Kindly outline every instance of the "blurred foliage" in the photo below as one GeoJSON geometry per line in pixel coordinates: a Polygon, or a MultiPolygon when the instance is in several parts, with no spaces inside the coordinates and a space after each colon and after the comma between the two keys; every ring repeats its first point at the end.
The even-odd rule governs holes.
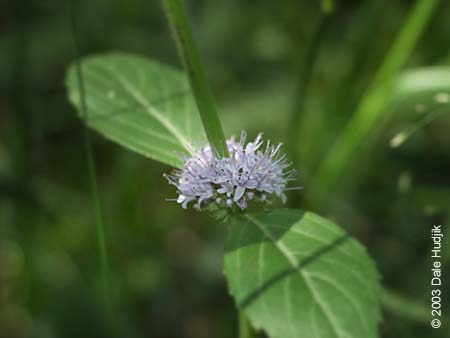
{"type": "MultiPolygon", "coordinates": [[[[94,146],[113,273],[119,319],[115,328],[108,325],[100,304],[100,271],[84,150],[81,125],[66,98],[63,83],[64,74],[74,55],[67,3],[63,1],[1,0],[0,5],[0,244],[0,337],[112,337],[114,331],[118,336],[163,338],[174,337],[233,337],[237,325],[233,302],[227,293],[222,272],[225,227],[193,211],[187,212],[164,198],[173,198],[174,192],[161,177],[169,168],[129,152],[95,135],[94,146]]],[[[316,170],[348,121],[400,28],[412,1],[353,0],[337,2],[320,39],[301,109],[314,119],[307,136],[301,135],[300,153],[295,165],[300,171],[300,183],[306,189],[290,196],[291,205],[319,212],[347,226],[348,231],[367,245],[390,291],[381,329],[383,337],[448,337],[449,325],[433,331],[422,315],[429,308],[430,250],[429,228],[434,224],[443,224],[450,235],[450,110],[440,87],[423,97],[418,95],[401,103],[401,109],[393,108],[379,127],[380,131],[367,157],[346,169],[341,185],[320,200],[305,198],[316,188],[310,184],[316,170]],[[391,147],[390,142],[395,135],[416,125],[424,111],[435,111],[435,106],[443,112],[417,129],[399,146],[391,147]],[[414,303],[414,315],[403,311],[414,303]]],[[[203,1],[187,1],[195,33],[227,135],[246,129],[252,134],[262,131],[271,139],[287,142],[291,114],[295,109],[298,84],[305,57],[321,15],[319,1],[203,1]]],[[[77,0],[82,53],[87,54],[116,50],[140,54],[174,65],[180,65],[158,1],[77,0]]],[[[420,41],[408,59],[407,68],[449,66],[450,3],[443,0],[420,41]]],[[[444,277],[443,291],[448,290],[450,279],[444,277]]],[[[426,82],[409,78],[411,84],[426,82]]],[[[444,313],[448,315],[448,304],[444,303],[444,313]]],[[[441,80],[429,78],[434,84],[441,80]]]]}

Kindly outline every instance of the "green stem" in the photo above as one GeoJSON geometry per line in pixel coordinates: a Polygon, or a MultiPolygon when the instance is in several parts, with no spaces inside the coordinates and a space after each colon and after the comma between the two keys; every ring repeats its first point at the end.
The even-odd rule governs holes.
{"type": "Polygon", "coordinates": [[[442,116],[442,114],[448,113],[448,107],[443,109],[437,109],[428,113],[417,122],[411,127],[397,134],[392,138],[389,145],[393,148],[397,147],[401,145],[409,138],[414,134],[438,118],[442,116]]]}
{"type": "Polygon", "coordinates": [[[382,303],[384,308],[389,312],[402,318],[417,322],[424,323],[428,323],[430,319],[430,314],[429,310],[422,304],[414,300],[399,294],[393,291],[388,289],[384,289],[382,297],[382,303]]]}
{"type": "Polygon", "coordinates": [[[243,311],[239,310],[239,338],[254,338],[258,337],[254,329],[252,328],[250,323],[244,314],[243,311]]]}
{"type": "Polygon", "coordinates": [[[190,82],[197,104],[201,118],[208,140],[216,155],[220,157],[230,156],[229,155],[224,134],[212,95],[211,94],[199,56],[186,15],[185,10],[180,0],[162,0],[167,18],[178,50],[189,78],[190,82]]]}
{"type": "MultiPolygon", "coordinates": [[[[99,190],[96,175],[96,166],[91,141],[90,133],[85,123],[83,123],[84,138],[84,142],[89,178],[96,227],[96,231],[99,251],[103,285],[105,294],[105,302],[109,318],[112,323],[114,317],[112,289],[109,258],[107,246],[105,226],[103,220],[99,190]]],[[[75,8],[72,0],[69,1],[73,37],[76,56],[76,75],[79,88],[81,105],[81,114],[84,121],[86,120],[88,112],[87,108],[82,68],[79,58],[79,44],[78,31],[75,8]]]]}
{"type": "Polygon", "coordinates": [[[359,153],[367,148],[360,146],[369,143],[369,136],[372,138],[385,112],[384,108],[392,83],[396,76],[404,65],[425,28],[438,4],[439,0],[417,0],[410,12],[401,30],[377,72],[371,85],[366,92],[352,117],[330,150],[318,171],[315,181],[330,190],[342,175],[347,166],[352,158],[359,158],[359,153]]]}

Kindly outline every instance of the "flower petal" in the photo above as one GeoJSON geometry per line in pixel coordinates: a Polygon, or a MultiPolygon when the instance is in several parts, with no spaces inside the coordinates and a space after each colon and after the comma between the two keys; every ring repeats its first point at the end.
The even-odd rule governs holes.
{"type": "Polygon", "coordinates": [[[244,195],[246,188],[242,186],[237,186],[235,190],[234,197],[234,201],[236,202],[244,195]]]}

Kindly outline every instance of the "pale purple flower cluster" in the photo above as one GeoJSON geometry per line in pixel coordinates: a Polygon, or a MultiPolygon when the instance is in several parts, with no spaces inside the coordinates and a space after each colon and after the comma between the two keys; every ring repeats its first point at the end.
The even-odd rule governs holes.
{"type": "Polygon", "coordinates": [[[243,130],[239,142],[236,141],[234,136],[227,141],[230,157],[218,158],[214,156],[210,146],[206,146],[195,153],[193,157],[185,160],[183,169],[177,169],[171,174],[165,176],[172,185],[176,186],[179,194],[177,201],[183,208],[187,208],[189,202],[196,202],[197,209],[214,203],[225,208],[232,208],[235,204],[242,210],[246,208],[249,201],[254,200],[260,202],[268,203],[273,194],[278,197],[285,203],[286,199],[284,192],[289,181],[295,180],[296,174],[294,169],[286,170],[291,164],[286,162],[286,155],[280,152],[281,144],[274,146],[268,141],[263,148],[262,134],[258,135],[254,141],[246,143],[246,134],[243,130]]]}

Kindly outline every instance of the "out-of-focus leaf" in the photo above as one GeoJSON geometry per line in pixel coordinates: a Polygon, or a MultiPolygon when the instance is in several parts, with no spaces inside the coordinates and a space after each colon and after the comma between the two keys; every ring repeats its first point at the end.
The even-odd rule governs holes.
{"type": "Polygon", "coordinates": [[[392,92],[391,109],[395,114],[394,119],[399,120],[407,124],[391,138],[390,143],[391,147],[398,147],[413,134],[437,118],[442,114],[450,111],[450,67],[440,66],[438,67],[429,67],[419,68],[407,71],[400,75],[396,82],[392,92]]]}
{"type": "Polygon", "coordinates": [[[283,209],[247,217],[230,225],[225,262],[225,271],[230,291],[239,307],[243,310],[256,328],[265,330],[271,338],[332,338],[336,337],[359,338],[378,337],[377,328],[380,317],[380,293],[379,276],[371,259],[362,245],[347,235],[340,227],[313,213],[283,209]]]}
{"type": "Polygon", "coordinates": [[[338,136],[319,166],[313,184],[317,186],[321,186],[315,200],[323,199],[326,190],[337,190],[341,185],[343,173],[348,170],[350,166],[355,166],[360,154],[369,150],[373,139],[379,131],[379,127],[384,116],[387,98],[391,92],[393,83],[400,72],[425,29],[438,5],[438,0],[418,0],[411,8],[403,25],[375,74],[371,84],[364,93],[354,113],[338,136]]]}
{"type": "MultiPolygon", "coordinates": [[[[112,53],[85,58],[81,62],[87,109],[86,123],[106,137],[122,145],[143,155],[167,164],[180,167],[182,165],[181,154],[187,155],[192,154],[195,148],[206,144],[206,140],[195,102],[186,77],[180,72],[162,64],[141,57],[119,53],[112,53]]],[[[75,65],[71,65],[67,78],[67,84],[70,100],[76,107],[81,117],[81,104],[79,87],[75,65]]]]}
{"type": "Polygon", "coordinates": [[[437,106],[446,103],[446,94],[450,97],[450,67],[444,66],[438,66],[434,67],[426,67],[409,70],[402,73],[395,82],[392,94],[391,105],[391,109],[395,110],[396,114],[404,112],[410,113],[413,110],[424,114],[428,111],[433,110],[437,106]]]}

